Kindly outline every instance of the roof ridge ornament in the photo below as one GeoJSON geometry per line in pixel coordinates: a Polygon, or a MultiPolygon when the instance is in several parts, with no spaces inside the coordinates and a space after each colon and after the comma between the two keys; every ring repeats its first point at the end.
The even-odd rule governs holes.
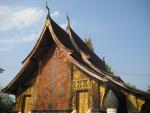
{"type": "Polygon", "coordinates": [[[69,26],[70,24],[70,20],[67,12],[67,20],[69,26]]]}
{"type": "Polygon", "coordinates": [[[71,25],[70,24],[70,20],[68,14],[67,12],[67,25],[66,30],[68,34],[70,31],[71,25]]]}
{"type": "Polygon", "coordinates": [[[50,17],[50,10],[47,4],[47,0],[46,3],[46,8],[48,12],[47,15],[47,17],[50,17]]]}
{"type": "Polygon", "coordinates": [[[88,34],[90,35],[86,38],[85,39],[85,43],[90,50],[93,51],[94,51],[93,45],[91,37],[91,34],[88,34]]]}

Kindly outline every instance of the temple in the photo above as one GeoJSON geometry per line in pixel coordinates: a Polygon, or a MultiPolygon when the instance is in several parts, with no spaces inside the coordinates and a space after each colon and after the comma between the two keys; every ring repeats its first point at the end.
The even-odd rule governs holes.
{"type": "Polygon", "coordinates": [[[129,106],[130,102],[134,106],[138,113],[141,109],[141,105],[145,102],[145,98],[150,97],[149,93],[133,88],[127,85],[120,77],[113,74],[107,72],[105,61],[98,57],[94,52],[90,41],[83,41],[74,31],[71,27],[69,17],[68,20],[68,24],[65,32],[52,18],[51,19],[49,12],[46,18],[45,23],[39,38],[37,42],[32,50],[26,58],[22,62],[23,66],[19,73],[16,76],[2,91],[6,93],[15,95],[16,99],[14,110],[15,113],[69,113],[73,112],[80,113],[85,113],[89,112],[96,113],[102,113],[106,111],[104,107],[104,101],[107,94],[110,90],[114,92],[119,104],[117,110],[118,113],[128,113],[132,111],[129,106]]]}

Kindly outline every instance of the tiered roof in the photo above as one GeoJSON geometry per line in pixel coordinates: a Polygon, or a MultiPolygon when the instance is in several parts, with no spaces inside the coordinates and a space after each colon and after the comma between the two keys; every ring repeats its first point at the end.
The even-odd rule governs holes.
{"type": "MultiPolygon", "coordinates": [[[[50,47],[50,43],[53,41],[63,52],[66,57],[70,62],[83,71],[89,74],[90,76],[95,78],[106,83],[106,84],[110,84],[113,85],[118,88],[118,89],[131,94],[136,95],[142,98],[145,97],[150,96],[150,94],[146,92],[135,89],[130,87],[119,77],[109,73],[106,70],[105,62],[98,57],[92,50],[88,48],[84,41],[82,41],[80,37],[74,32],[70,25],[69,17],[68,20],[68,25],[66,31],[65,31],[57,24],[52,19],[48,13],[45,23],[44,27],[40,36],[37,42],[32,50],[22,63],[23,63],[23,66],[21,70],[17,75],[3,90],[3,92],[14,94],[16,93],[19,87],[19,86],[23,86],[26,84],[22,84],[22,82],[31,78],[29,75],[35,76],[33,70],[37,70],[38,69],[38,65],[36,61],[36,60],[41,58],[43,54],[47,52],[47,51],[50,47]]],[[[29,85],[31,84],[27,84],[25,85],[29,85]]]]}

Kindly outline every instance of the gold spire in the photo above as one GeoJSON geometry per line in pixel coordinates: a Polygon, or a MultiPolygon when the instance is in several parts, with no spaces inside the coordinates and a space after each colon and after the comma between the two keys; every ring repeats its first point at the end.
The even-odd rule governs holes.
{"type": "Polygon", "coordinates": [[[70,25],[70,20],[67,12],[67,17],[68,25],[70,25]]]}
{"type": "Polygon", "coordinates": [[[85,38],[85,43],[88,47],[90,49],[93,51],[94,51],[93,44],[92,43],[91,36],[90,34],[88,38],[85,38]]]}
{"type": "Polygon", "coordinates": [[[70,25],[70,20],[67,12],[67,23],[66,32],[69,33],[70,31],[71,26],[70,25]]]}
{"type": "Polygon", "coordinates": [[[47,4],[47,0],[46,2],[46,8],[48,11],[47,17],[50,17],[50,10],[47,4]]]}

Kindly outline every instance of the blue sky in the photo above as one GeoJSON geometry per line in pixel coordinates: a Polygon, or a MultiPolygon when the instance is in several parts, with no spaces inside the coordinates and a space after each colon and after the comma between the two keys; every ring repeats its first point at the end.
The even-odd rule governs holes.
{"type": "MultiPolygon", "coordinates": [[[[92,39],[95,51],[101,58],[105,57],[106,62],[111,66],[113,71],[118,75],[126,82],[130,83],[143,90],[147,90],[148,86],[150,83],[150,18],[150,0],[86,0],[48,0],[48,4],[50,8],[52,17],[63,29],[66,25],[66,15],[68,11],[71,22],[72,27],[76,32],[83,40],[90,35],[92,39]]],[[[43,0],[24,0],[4,0],[0,2],[0,67],[3,67],[6,71],[2,74],[0,74],[0,84],[5,86],[12,80],[22,67],[21,61],[26,57],[33,47],[36,41],[39,36],[41,31],[44,24],[45,18],[47,12],[45,6],[45,1],[43,0]]]]}

